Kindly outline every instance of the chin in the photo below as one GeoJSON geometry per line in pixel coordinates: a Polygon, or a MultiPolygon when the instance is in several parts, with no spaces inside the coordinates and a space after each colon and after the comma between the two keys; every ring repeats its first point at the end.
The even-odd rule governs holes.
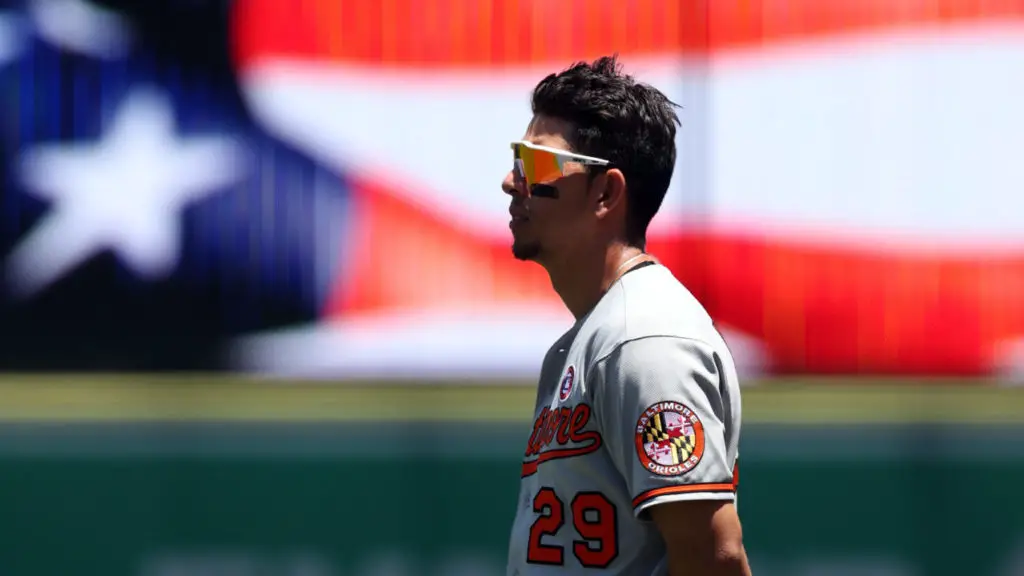
{"type": "Polygon", "coordinates": [[[541,248],[539,244],[514,242],[512,246],[512,254],[517,260],[526,261],[535,261],[541,252],[541,248]]]}

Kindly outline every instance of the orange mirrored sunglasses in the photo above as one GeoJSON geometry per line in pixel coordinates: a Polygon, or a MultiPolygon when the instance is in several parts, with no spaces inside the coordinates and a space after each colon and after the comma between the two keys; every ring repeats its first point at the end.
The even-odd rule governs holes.
{"type": "Polygon", "coordinates": [[[517,141],[510,144],[514,153],[514,175],[526,182],[528,190],[538,184],[547,184],[559,178],[568,174],[567,168],[574,164],[584,166],[606,166],[610,164],[607,160],[534,144],[524,141],[517,141]]]}

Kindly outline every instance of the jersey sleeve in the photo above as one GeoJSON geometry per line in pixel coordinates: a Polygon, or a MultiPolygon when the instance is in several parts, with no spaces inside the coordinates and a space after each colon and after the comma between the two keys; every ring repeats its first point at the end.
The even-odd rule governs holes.
{"type": "Polygon", "coordinates": [[[720,389],[721,365],[713,349],[705,343],[684,338],[659,336],[639,339],[624,343],[595,366],[598,378],[593,390],[595,414],[602,438],[632,497],[634,514],[640,516],[646,509],[663,502],[683,500],[735,500],[731,464],[728,460],[723,401],[720,389]]]}

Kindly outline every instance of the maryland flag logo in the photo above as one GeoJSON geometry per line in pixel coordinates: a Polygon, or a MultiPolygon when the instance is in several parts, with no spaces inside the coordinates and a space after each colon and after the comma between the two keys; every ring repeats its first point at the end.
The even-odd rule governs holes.
{"type": "Polygon", "coordinates": [[[677,402],[662,402],[649,407],[637,421],[636,440],[638,457],[646,469],[658,475],[667,476],[683,475],[693,469],[699,462],[704,450],[704,433],[702,424],[699,418],[689,407],[677,402]]]}

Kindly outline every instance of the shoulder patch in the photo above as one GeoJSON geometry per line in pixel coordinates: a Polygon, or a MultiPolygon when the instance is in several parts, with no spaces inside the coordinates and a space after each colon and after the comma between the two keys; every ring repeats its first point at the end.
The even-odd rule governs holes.
{"type": "Polygon", "coordinates": [[[705,441],[702,422],[694,411],[682,403],[671,401],[655,403],[642,412],[637,422],[635,436],[637,455],[644,468],[654,474],[662,476],[681,476],[692,470],[700,461],[704,451],[705,441]]]}
{"type": "Polygon", "coordinates": [[[567,369],[560,383],[559,390],[559,400],[563,402],[569,398],[572,392],[575,380],[575,370],[573,365],[570,365],[567,369]]]}

